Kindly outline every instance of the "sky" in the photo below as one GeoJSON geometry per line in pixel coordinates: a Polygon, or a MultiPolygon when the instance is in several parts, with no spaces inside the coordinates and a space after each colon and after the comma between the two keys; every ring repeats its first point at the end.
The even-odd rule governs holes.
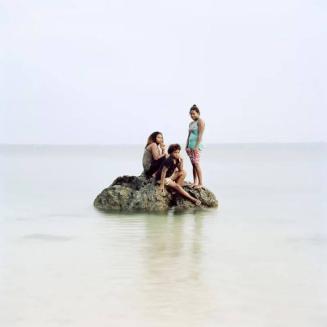
{"type": "Polygon", "coordinates": [[[327,2],[320,0],[276,0],[272,1],[252,0],[203,0],[199,1],[187,0],[147,0],[87,1],[83,0],[31,1],[0,0],[0,144],[143,144],[151,132],[160,130],[170,143],[186,142],[190,107],[196,103],[206,124],[204,143],[291,142],[327,142],[326,120],[327,116],[327,2]]]}

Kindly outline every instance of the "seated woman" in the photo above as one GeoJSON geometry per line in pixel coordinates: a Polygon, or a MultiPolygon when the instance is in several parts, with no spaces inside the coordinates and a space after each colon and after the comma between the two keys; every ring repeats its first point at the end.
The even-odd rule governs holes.
{"type": "Polygon", "coordinates": [[[144,175],[148,178],[152,177],[155,172],[160,168],[161,164],[166,158],[168,156],[163,139],[163,133],[156,131],[151,134],[148,138],[147,142],[143,156],[143,163],[144,175]]]}

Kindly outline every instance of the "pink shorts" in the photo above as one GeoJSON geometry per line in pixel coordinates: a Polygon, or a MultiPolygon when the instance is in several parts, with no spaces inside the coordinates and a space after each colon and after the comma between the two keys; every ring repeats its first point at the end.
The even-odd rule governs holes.
{"type": "Polygon", "coordinates": [[[187,148],[186,151],[191,161],[192,162],[190,163],[197,164],[200,162],[200,150],[196,149],[187,148]]]}

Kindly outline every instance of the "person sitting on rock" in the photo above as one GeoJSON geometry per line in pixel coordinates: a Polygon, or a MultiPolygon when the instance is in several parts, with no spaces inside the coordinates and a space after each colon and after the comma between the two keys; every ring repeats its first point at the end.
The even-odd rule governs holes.
{"type": "Polygon", "coordinates": [[[201,201],[193,197],[183,189],[184,179],[185,181],[186,173],[183,167],[183,160],[180,155],[181,148],[179,144],[173,144],[169,146],[168,151],[169,157],[164,160],[161,165],[155,176],[156,181],[160,184],[160,192],[165,196],[165,186],[172,189],[180,194],[194,203],[198,206],[201,205],[201,201]]]}
{"type": "Polygon", "coordinates": [[[144,168],[143,174],[148,178],[152,177],[154,174],[160,167],[162,163],[168,156],[165,146],[163,138],[163,133],[156,131],[151,134],[148,138],[147,142],[143,156],[143,170],[144,168]]]}

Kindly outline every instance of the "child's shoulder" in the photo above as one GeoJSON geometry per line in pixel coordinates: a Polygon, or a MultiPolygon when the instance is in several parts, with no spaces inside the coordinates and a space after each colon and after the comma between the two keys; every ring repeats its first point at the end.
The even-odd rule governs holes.
{"type": "Polygon", "coordinates": [[[198,122],[198,124],[203,124],[204,126],[205,123],[203,119],[204,118],[199,117],[198,122]]]}

